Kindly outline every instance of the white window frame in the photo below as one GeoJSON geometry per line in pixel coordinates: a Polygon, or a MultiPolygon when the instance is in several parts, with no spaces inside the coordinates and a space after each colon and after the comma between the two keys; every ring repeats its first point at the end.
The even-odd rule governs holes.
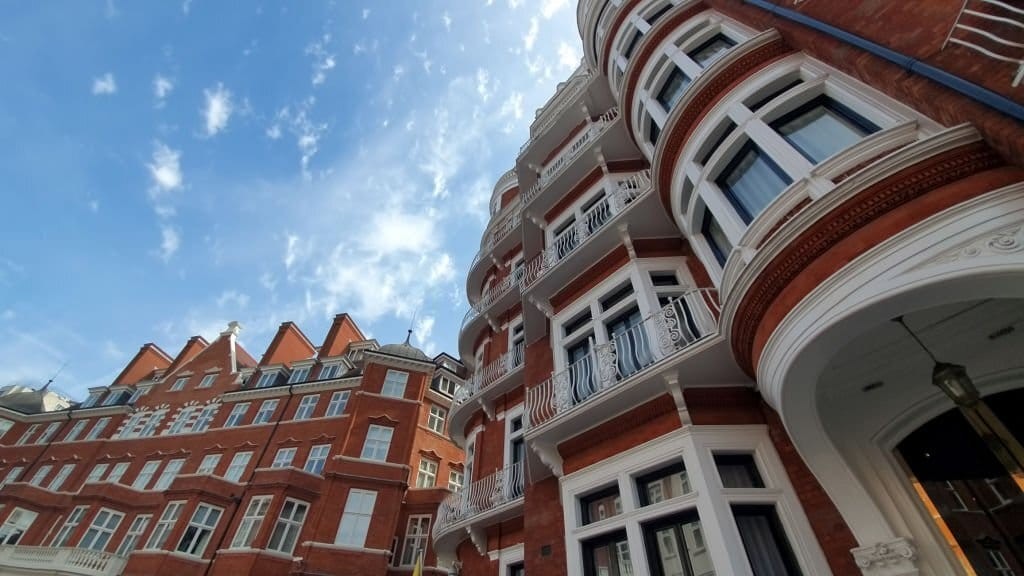
{"type": "Polygon", "coordinates": [[[444,435],[446,422],[448,413],[444,407],[436,404],[431,404],[430,407],[427,420],[427,427],[434,432],[444,435]]]}
{"type": "Polygon", "coordinates": [[[165,435],[173,435],[187,433],[190,428],[190,423],[192,416],[198,412],[199,408],[196,406],[182,407],[176,415],[174,421],[165,433],[165,435]]]}
{"type": "Polygon", "coordinates": [[[15,445],[26,445],[28,441],[35,433],[39,429],[39,424],[32,424],[28,426],[16,442],[15,445]]]}
{"type": "Polygon", "coordinates": [[[270,423],[272,420],[275,412],[279,403],[279,399],[272,399],[264,400],[261,404],[259,409],[253,419],[253,424],[263,424],[270,423]]]}
{"type": "Polygon", "coordinates": [[[440,464],[437,460],[421,457],[419,462],[416,483],[416,488],[435,488],[437,481],[437,475],[440,464]]]}
{"type": "Polygon", "coordinates": [[[134,517],[126,533],[118,547],[115,554],[122,557],[126,556],[137,549],[142,536],[145,532],[152,519],[152,514],[139,514],[134,517]]]}
{"type": "Polygon", "coordinates": [[[350,395],[350,390],[340,390],[332,393],[325,415],[326,417],[342,416],[347,405],[350,395]]]}
{"type": "Polygon", "coordinates": [[[196,475],[214,475],[217,467],[221,459],[222,455],[221,453],[217,453],[213,454],[208,454],[203,457],[196,471],[196,475]]]}
{"type": "Polygon", "coordinates": [[[63,440],[65,442],[71,442],[77,440],[78,438],[88,425],[89,421],[88,419],[81,419],[75,421],[71,428],[65,436],[63,440]]]}
{"type": "Polygon", "coordinates": [[[196,389],[203,389],[212,387],[219,373],[207,373],[203,378],[199,384],[197,385],[196,389]]]}
{"type": "Polygon", "coordinates": [[[14,466],[8,470],[4,477],[2,482],[0,482],[0,488],[18,480],[25,470],[25,466],[14,466]]]}
{"type": "Polygon", "coordinates": [[[335,544],[354,547],[363,547],[368,533],[378,492],[361,489],[351,488],[347,496],[345,507],[335,540],[335,544]]]}
{"type": "Polygon", "coordinates": [[[417,560],[421,553],[425,558],[429,545],[430,531],[432,516],[428,514],[426,515],[409,515],[407,523],[407,529],[403,541],[402,553],[400,565],[405,566],[411,566],[416,564],[417,560]],[[426,526],[423,525],[425,521],[426,526]]]}
{"type": "Polygon", "coordinates": [[[94,440],[99,439],[101,435],[109,423],[111,419],[110,417],[102,417],[96,421],[86,437],[85,440],[94,440]]]}
{"type": "Polygon", "coordinates": [[[305,471],[313,474],[322,475],[331,447],[330,443],[311,446],[305,463],[303,467],[305,471]]]}
{"type": "Polygon", "coordinates": [[[242,452],[237,452],[233,455],[228,467],[225,472],[223,478],[229,481],[236,482],[240,482],[242,476],[251,460],[253,453],[252,451],[244,451],[242,452]]]}
{"type": "Polygon", "coordinates": [[[277,381],[280,370],[271,370],[269,371],[262,372],[256,386],[256,389],[272,387],[277,381]]]}
{"type": "Polygon", "coordinates": [[[228,428],[235,427],[243,425],[244,419],[250,407],[250,402],[242,402],[234,405],[223,427],[228,428]]]}
{"type": "Polygon", "coordinates": [[[18,543],[25,532],[27,532],[38,517],[38,513],[24,508],[15,507],[0,526],[0,545],[14,545],[18,543]]]}
{"type": "Polygon", "coordinates": [[[44,444],[50,441],[50,440],[56,433],[60,426],[61,426],[62,422],[50,422],[46,427],[43,432],[37,439],[34,444],[44,444]]]}
{"type": "Polygon", "coordinates": [[[390,427],[371,424],[368,428],[360,458],[363,459],[383,462],[387,461],[388,455],[390,451],[390,445],[393,438],[394,428],[390,427]],[[383,452],[382,456],[379,452],[383,452]]]}
{"type": "Polygon", "coordinates": [[[66,546],[71,535],[83,519],[89,507],[86,505],[80,505],[73,508],[56,534],[50,542],[50,547],[62,547],[66,546]]]}
{"type": "Polygon", "coordinates": [[[110,466],[110,463],[99,463],[94,465],[84,483],[97,483],[102,482],[103,478],[106,474],[110,466]]]}
{"type": "Polygon", "coordinates": [[[381,391],[381,395],[396,398],[404,398],[408,384],[409,376],[408,372],[398,370],[388,369],[385,376],[381,391]]]}
{"type": "Polygon", "coordinates": [[[238,528],[229,547],[233,549],[244,548],[251,548],[258,535],[273,500],[273,495],[258,495],[251,498],[248,503],[238,528]]]}
{"type": "Polygon", "coordinates": [[[285,448],[278,449],[270,466],[270,468],[284,468],[291,467],[298,448],[292,447],[287,447],[285,448]]]}
{"type": "Polygon", "coordinates": [[[124,513],[107,508],[101,508],[92,519],[89,527],[83,535],[77,546],[79,548],[97,551],[104,552],[109,544],[124,517],[124,513]]]}
{"type": "Polygon", "coordinates": [[[174,381],[168,390],[171,392],[183,391],[187,383],[191,376],[181,376],[174,381]]]}
{"type": "Polygon", "coordinates": [[[165,490],[170,487],[173,482],[180,472],[186,460],[182,458],[176,458],[167,462],[152,488],[153,490],[160,491],[165,490]]]}
{"type": "Polygon", "coordinates": [[[343,372],[343,364],[340,362],[335,362],[329,363],[323,365],[318,376],[318,380],[329,380],[338,378],[343,372]]]}
{"type": "Polygon", "coordinates": [[[64,483],[74,470],[76,466],[74,463],[62,464],[58,472],[50,482],[48,485],[48,490],[55,492],[60,490],[64,483]]]}
{"type": "Polygon", "coordinates": [[[206,404],[199,412],[189,431],[193,433],[205,432],[211,425],[215,415],[219,409],[220,404],[206,404]]]}
{"type": "Polygon", "coordinates": [[[113,483],[119,483],[122,478],[130,466],[130,462],[118,462],[113,465],[106,479],[106,482],[113,483]]]}
{"type": "Polygon", "coordinates": [[[147,550],[161,550],[166,543],[177,522],[186,503],[185,501],[172,501],[167,504],[162,513],[144,547],[147,550]]]}
{"type": "Polygon", "coordinates": [[[310,394],[302,397],[294,415],[292,420],[304,420],[312,418],[319,400],[320,394],[310,394]]]}
{"type": "Polygon", "coordinates": [[[177,552],[202,558],[211,539],[223,514],[223,508],[200,502],[194,511],[175,549],[177,552]]]}
{"type": "Polygon", "coordinates": [[[565,528],[568,573],[582,573],[582,542],[617,529],[626,530],[634,573],[646,573],[648,564],[646,548],[643,536],[643,524],[660,517],[690,510],[723,510],[722,514],[700,516],[701,530],[705,547],[717,574],[749,573],[750,567],[730,507],[735,504],[764,504],[773,506],[801,571],[805,574],[830,574],[827,562],[765,427],[751,425],[679,430],[610,457],[599,463],[564,476],[560,482],[565,528]],[[636,478],[679,460],[680,453],[692,489],[689,493],[641,507],[636,488],[636,478]],[[714,460],[715,453],[752,453],[765,487],[753,489],[724,489],[719,478],[714,460]],[[621,495],[622,512],[605,520],[583,525],[579,497],[616,484],[621,495]]]}
{"type": "Polygon", "coordinates": [[[292,384],[302,383],[307,382],[311,366],[294,367],[289,376],[287,383],[292,384]]]}
{"type": "Polygon", "coordinates": [[[29,482],[32,486],[40,487],[45,479],[50,473],[53,467],[51,464],[46,464],[39,467],[34,473],[29,482]]]}
{"type": "Polygon", "coordinates": [[[137,490],[146,490],[155,475],[163,460],[147,460],[143,465],[138,474],[133,481],[131,487],[137,490]]]}
{"type": "Polygon", "coordinates": [[[458,492],[464,486],[465,480],[464,472],[457,470],[449,470],[448,489],[453,492],[458,492]]]}
{"type": "Polygon", "coordinates": [[[8,431],[13,427],[14,423],[13,421],[4,418],[0,418],[0,439],[1,441],[8,431]]]}
{"type": "Polygon", "coordinates": [[[295,546],[298,542],[305,520],[308,515],[309,503],[291,498],[286,498],[274,526],[267,544],[267,549],[290,555],[294,552],[295,546]],[[291,502],[292,506],[291,514],[286,517],[286,509],[291,502]],[[275,539],[279,536],[276,548],[274,545],[275,539]],[[301,510],[301,518],[295,520],[299,515],[298,510],[301,510]]]}

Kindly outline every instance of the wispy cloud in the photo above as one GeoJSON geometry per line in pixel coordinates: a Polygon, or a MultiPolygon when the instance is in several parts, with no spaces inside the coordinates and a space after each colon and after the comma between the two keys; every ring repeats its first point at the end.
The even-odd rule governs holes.
{"type": "Polygon", "coordinates": [[[165,104],[165,100],[174,89],[174,80],[157,73],[152,82],[153,93],[156,100],[157,107],[163,107],[165,104]]]}
{"type": "Polygon", "coordinates": [[[112,73],[108,72],[101,76],[93,79],[92,92],[95,95],[111,95],[117,93],[117,86],[116,81],[112,73]]]}
{"type": "Polygon", "coordinates": [[[160,257],[166,262],[177,252],[180,246],[180,237],[179,233],[174,227],[165,224],[161,226],[161,243],[159,253],[160,257]]]}
{"type": "Polygon", "coordinates": [[[536,42],[539,32],[539,21],[536,17],[532,17],[530,21],[530,26],[525,36],[523,36],[523,45],[526,51],[532,51],[536,42]]]}
{"type": "Polygon", "coordinates": [[[202,114],[205,122],[205,133],[207,137],[212,137],[226,129],[233,112],[233,106],[232,93],[219,82],[215,88],[204,90],[205,104],[202,114]]]}
{"type": "Polygon", "coordinates": [[[546,19],[550,19],[560,10],[564,8],[568,5],[568,0],[543,0],[541,8],[541,15],[546,19]]]}
{"type": "Polygon", "coordinates": [[[331,38],[330,34],[324,34],[320,39],[310,44],[306,47],[305,53],[313,57],[311,82],[315,86],[325,83],[326,78],[326,73],[334,68],[336,65],[335,55],[327,50],[331,42],[331,38]]]}
{"type": "Polygon", "coordinates": [[[151,160],[147,165],[152,183],[150,194],[154,199],[158,199],[167,193],[179,189],[182,185],[183,178],[180,160],[181,152],[170,147],[159,141],[155,141],[151,160]]]}

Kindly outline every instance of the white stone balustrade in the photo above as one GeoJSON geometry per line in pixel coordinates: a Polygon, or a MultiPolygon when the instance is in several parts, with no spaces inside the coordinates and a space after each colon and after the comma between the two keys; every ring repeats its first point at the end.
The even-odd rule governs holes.
{"type": "Polygon", "coordinates": [[[18,546],[0,546],[0,573],[5,573],[5,568],[14,569],[35,570],[48,573],[71,574],[86,576],[112,576],[121,574],[127,559],[111,553],[78,548],[62,547],[18,546]]]}

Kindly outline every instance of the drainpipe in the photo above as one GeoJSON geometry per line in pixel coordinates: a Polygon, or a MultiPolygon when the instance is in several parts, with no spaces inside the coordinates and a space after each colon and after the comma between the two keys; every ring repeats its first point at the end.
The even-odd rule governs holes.
{"type": "Polygon", "coordinates": [[[896,65],[910,73],[920,75],[973,100],[996,110],[1019,121],[1024,122],[1024,106],[1008,98],[961,77],[881,45],[794,10],[778,6],[766,0],[742,0],[747,4],[755,6],[783,19],[797,23],[861,49],[871,54],[896,65]]]}

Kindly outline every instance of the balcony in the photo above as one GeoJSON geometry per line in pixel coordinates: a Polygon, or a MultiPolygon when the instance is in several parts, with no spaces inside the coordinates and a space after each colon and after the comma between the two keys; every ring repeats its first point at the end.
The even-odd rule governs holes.
{"type": "Polygon", "coordinates": [[[520,147],[520,156],[524,155],[528,149],[550,131],[557,121],[567,118],[566,112],[570,104],[574,103],[590,83],[592,77],[584,71],[579,70],[572,76],[566,82],[538,112],[530,128],[530,138],[520,147]]]}
{"type": "Polygon", "coordinates": [[[524,344],[520,341],[511,349],[489,364],[474,371],[472,376],[466,384],[458,390],[454,398],[449,418],[449,429],[451,437],[460,445],[465,445],[464,426],[475,409],[482,407],[490,418],[494,418],[493,405],[495,398],[519,384],[521,379],[514,376],[520,375],[524,360],[524,344]]]}
{"type": "MultiPolygon", "coordinates": [[[[543,460],[544,454],[553,455],[559,443],[577,435],[591,427],[665,393],[667,379],[672,379],[684,386],[734,384],[748,380],[732,361],[728,344],[717,329],[721,312],[716,289],[694,288],[603,344],[591,344],[591,353],[526,392],[526,438],[543,460]]],[[[550,468],[556,465],[549,460],[543,462],[550,468]]],[[[531,477],[536,473],[531,465],[531,477]]]]}
{"type": "Polygon", "coordinates": [[[0,572],[11,575],[24,574],[64,574],[90,576],[112,576],[121,574],[127,559],[110,553],[86,549],[28,546],[0,546],[0,572]]]}
{"type": "Polygon", "coordinates": [[[433,532],[435,550],[439,556],[446,556],[453,553],[458,544],[468,535],[481,554],[486,553],[486,527],[521,514],[525,483],[523,463],[519,462],[505,467],[448,496],[439,506],[433,532]]]}

